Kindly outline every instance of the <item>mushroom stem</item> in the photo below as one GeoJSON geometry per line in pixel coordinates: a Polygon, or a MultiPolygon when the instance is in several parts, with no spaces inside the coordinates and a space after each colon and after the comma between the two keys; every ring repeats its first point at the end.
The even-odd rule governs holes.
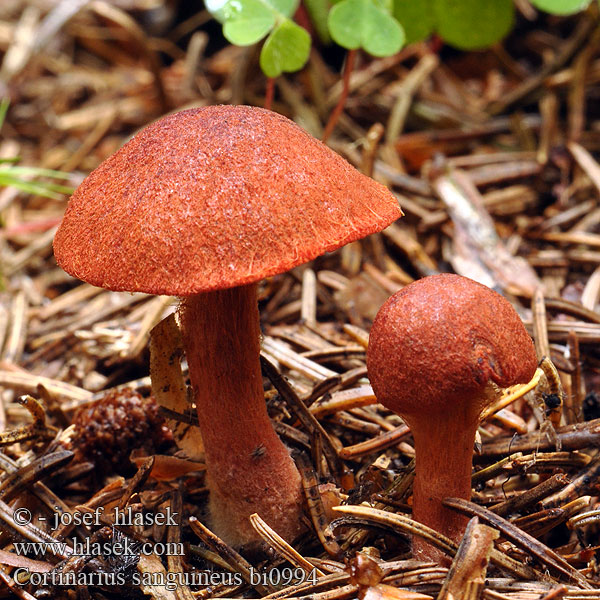
{"type": "MultiPolygon", "coordinates": [[[[454,427],[430,427],[413,428],[416,454],[416,471],[413,486],[413,518],[458,542],[469,519],[442,505],[443,498],[452,497],[468,499],[471,494],[471,459],[473,450],[474,436],[455,437],[454,427]],[[436,444],[432,445],[431,439],[436,439],[436,444]]],[[[442,561],[446,556],[442,551],[429,544],[419,536],[413,536],[413,552],[416,558],[427,560],[442,561]]],[[[442,425],[438,421],[434,425],[442,425]]]]}
{"type": "Polygon", "coordinates": [[[288,451],[273,429],[266,409],[259,358],[260,346],[260,330],[257,300],[256,283],[192,296],[184,299],[180,309],[183,338],[205,451],[210,502],[211,524],[216,533],[233,546],[240,546],[257,541],[258,537],[248,520],[255,511],[283,537],[291,541],[301,530],[301,513],[302,497],[300,476],[288,451]]]}
{"type": "MultiPolygon", "coordinates": [[[[483,405],[483,398],[477,398],[454,406],[451,413],[443,411],[426,419],[418,418],[408,421],[414,440],[416,455],[415,479],[413,485],[413,518],[459,543],[463,535],[468,521],[467,517],[443,505],[443,500],[449,497],[471,499],[472,458],[474,449],[475,437],[483,405]]],[[[413,539],[413,551],[415,556],[422,560],[431,560],[448,563],[448,557],[440,550],[425,541],[416,535],[413,539]]],[[[495,393],[492,386],[487,386],[484,397],[495,393]]]]}

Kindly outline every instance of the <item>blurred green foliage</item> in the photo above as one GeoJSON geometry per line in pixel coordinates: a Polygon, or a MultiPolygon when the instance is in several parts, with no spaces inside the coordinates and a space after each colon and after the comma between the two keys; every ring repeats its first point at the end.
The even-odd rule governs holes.
{"type": "MultiPolygon", "coordinates": [[[[34,167],[22,167],[17,165],[19,157],[13,157],[9,158],[0,158],[0,187],[13,187],[30,194],[42,196],[60,200],[63,194],[72,194],[73,188],[50,181],[39,181],[40,177],[58,180],[65,180],[69,178],[69,174],[53,170],[34,167]]],[[[0,103],[0,129],[4,122],[9,105],[8,99],[3,99],[0,103]]]]}
{"type": "MultiPolygon", "coordinates": [[[[499,41],[509,33],[515,22],[515,8],[512,0],[303,0],[303,4],[312,22],[315,32],[323,43],[334,42],[348,50],[361,49],[374,56],[388,56],[397,53],[404,44],[423,40],[435,33],[446,43],[461,50],[474,50],[487,48],[499,41]]],[[[308,59],[311,43],[309,34],[292,20],[301,0],[205,0],[208,11],[223,24],[223,32],[228,41],[237,45],[250,45],[266,39],[261,51],[260,65],[267,76],[272,77],[301,69],[308,59]]],[[[585,10],[593,0],[530,0],[537,9],[558,15],[566,15],[585,10]]]]}

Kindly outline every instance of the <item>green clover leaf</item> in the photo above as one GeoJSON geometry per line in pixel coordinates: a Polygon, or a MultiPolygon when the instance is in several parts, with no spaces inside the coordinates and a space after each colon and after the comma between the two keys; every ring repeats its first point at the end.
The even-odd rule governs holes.
{"type": "Polygon", "coordinates": [[[274,26],[276,21],[276,17],[274,13],[264,6],[264,3],[259,0],[243,0],[243,2],[230,2],[227,4],[235,6],[228,13],[223,29],[224,36],[230,42],[237,45],[244,46],[253,44],[261,40],[274,26]]]}
{"type": "Polygon", "coordinates": [[[292,15],[297,8],[298,0],[206,0],[206,8],[213,16],[223,24],[223,33],[227,40],[236,45],[244,46],[253,44],[264,38],[275,26],[277,22],[292,15]]]}
{"type": "Polygon", "coordinates": [[[286,19],[276,26],[263,45],[260,56],[260,66],[267,77],[276,78],[283,72],[292,72],[301,69],[309,58],[311,39],[307,31],[290,20],[286,19]]]}
{"type": "Polygon", "coordinates": [[[513,0],[434,0],[433,6],[437,32],[446,42],[457,48],[465,50],[473,50],[487,48],[504,37],[511,30],[514,20],[514,9],[513,0]]]}
{"type": "Polygon", "coordinates": [[[392,55],[401,49],[405,40],[405,35],[402,27],[396,20],[382,8],[371,0],[341,0],[331,9],[328,19],[329,30],[334,41],[346,49],[353,49],[362,48],[371,55],[380,57],[392,55]]]}
{"type": "Polygon", "coordinates": [[[589,6],[591,0],[531,0],[532,4],[539,9],[546,12],[557,15],[568,15],[576,13],[585,9],[589,6]]]}
{"type": "Polygon", "coordinates": [[[426,39],[433,32],[435,25],[431,0],[394,0],[392,13],[399,23],[403,26],[406,36],[406,44],[408,44],[426,39]]]}

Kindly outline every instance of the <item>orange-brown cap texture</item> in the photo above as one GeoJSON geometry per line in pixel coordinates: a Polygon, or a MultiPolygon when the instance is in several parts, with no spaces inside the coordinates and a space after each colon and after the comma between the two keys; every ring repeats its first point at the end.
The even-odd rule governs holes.
{"type": "Polygon", "coordinates": [[[148,126],[84,180],[72,197],[53,243],[57,262],[67,273],[95,285],[111,289],[184,296],[201,292],[247,284],[287,270],[387,226],[402,215],[395,197],[382,185],[359,173],[347,162],[287,118],[267,110],[244,106],[215,106],[178,112],[148,126]]]}
{"type": "Polygon", "coordinates": [[[533,343],[517,313],[507,300],[489,288],[465,277],[451,274],[443,274],[424,278],[408,285],[388,299],[379,311],[371,330],[367,358],[369,377],[378,400],[387,407],[401,415],[435,414],[431,411],[449,411],[462,399],[477,397],[491,381],[501,388],[529,381],[535,373],[537,361],[533,343]]]}

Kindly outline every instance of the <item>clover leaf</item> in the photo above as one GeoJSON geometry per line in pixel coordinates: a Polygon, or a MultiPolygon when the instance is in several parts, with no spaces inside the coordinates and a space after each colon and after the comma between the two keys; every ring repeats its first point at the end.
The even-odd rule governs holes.
{"type": "Polygon", "coordinates": [[[276,15],[263,5],[265,4],[259,0],[243,0],[243,2],[232,2],[228,3],[235,6],[228,14],[226,22],[224,23],[223,30],[224,35],[228,41],[234,44],[242,46],[254,44],[262,39],[274,27],[276,20],[276,15]]]}
{"type": "Polygon", "coordinates": [[[488,47],[501,39],[511,30],[514,20],[514,9],[513,0],[434,0],[433,6],[435,19],[437,26],[437,33],[448,43],[457,48],[465,50],[474,50],[488,47]]]}
{"type": "Polygon", "coordinates": [[[556,15],[570,15],[585,9],[589,6],[591,0],[531,0],[533,5],[539,9],[556,15]]]}
{"type": "Polygon", "coordinates": [[[242,46],[254,44],[262,39],[282,20],[291,16],[297,8],[298,0],[205,0],[207,10],[218,20],[223,24],[223,34],[229,42],[242,46]]]}
{"type": "Polygon", "coordinates": [[[400,50],[405,40],[405,35],[402,26],[382,7],[371,0],[341,0],[331,9],[328,19],[329,30],[334,41],[346,49],[355,49],[362,48],[371,55],[379,57],[392,55],[400,50]]]}
{"type": "Polygon", "coordinates": [[[283,72],[292,72],[301,69],[309,58],[311,40],[307,31],[290,20],[286,19],[276,26],[266,40],[260,55],[260,66],[267,77],[275,78],[283,72]]]}
{"type": "Polygon", "coordinates": [[[406,35],[406,44],[408,44],[426,39],[431,34],[434,29],[435,25],[431,0],[395,0],[393,4],[393,15],[399,23],[401,23],[406,35]]]}

